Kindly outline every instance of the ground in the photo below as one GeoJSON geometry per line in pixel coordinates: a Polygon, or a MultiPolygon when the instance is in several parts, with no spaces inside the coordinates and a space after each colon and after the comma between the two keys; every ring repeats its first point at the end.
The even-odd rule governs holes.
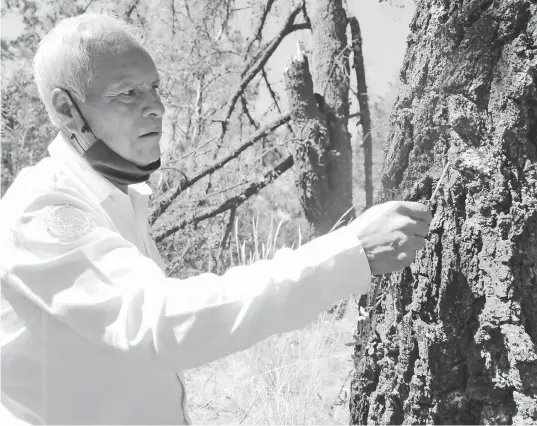
{"type": "Polygon", "coordinates": [[[188,411],[193,424],[349,424],[348,391],[351,370],[353,365],[351,357],[354,348],[345,346],[345,342],[350,342],[357,323],[358,313],[351,298],[350,309],[342,320],[335,321],[332,314],[322,313],[316,321],[306,328],[289,333],[274,336],[248,349],[200,368],[185,372],[188,400],[188,411]]]}

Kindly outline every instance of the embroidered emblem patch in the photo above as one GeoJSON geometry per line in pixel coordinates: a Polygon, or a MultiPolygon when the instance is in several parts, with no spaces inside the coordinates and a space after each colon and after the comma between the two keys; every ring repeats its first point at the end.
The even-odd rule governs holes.
{"type": "Polygon", "coordinates": [[[47,227],[47,232],[53,237],[58,239],[63,242],[72,242],[88,234],[93,228],[93,224],[91,219],[88,214],[75,205],[64,203],[51,206],[45,218],[45,222],[47,227]]]}

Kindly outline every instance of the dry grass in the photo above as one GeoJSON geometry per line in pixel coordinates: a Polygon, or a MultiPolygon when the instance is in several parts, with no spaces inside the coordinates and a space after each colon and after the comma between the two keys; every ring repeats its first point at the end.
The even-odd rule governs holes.
{"type": "Polygon", "coordinates": [[[335,321],[332,314],[322,313],[316,321],[306,328],[289,333],[273,336],[248,349],[194,370],[185,372],[188,392],[188,412],[194,424],[349,424],[348,393],[350,379],[349,375],[353,365],[351,358],[352,348],[344,345],[351,340],[359,316],[353,304],[349,302],[349,310],[343,319],[335,321]]]}
{"type": "MultiPolygon", "coordinates": [[[[353,363],[351,358],[352,348],[344,345],[352,339],[359,315],[353,302],[349,302],[346,315],[340,320],[335,320],[333,314],[321,313],[317,320],[304,329],[271,337],[248,349],[202,367],[185,372],[188,395],[188,412],[194,424],[349,424],[348,391],[353,363]]],[[[278,230],[265,244],[256,245],[255,253],[247,256],[240,242],[236,241],[241,262],[248,262],[273,255],[274,243],[278,230]]],[[[254,221],[253,230],[256,242],[258,224],[254,221]]]]}

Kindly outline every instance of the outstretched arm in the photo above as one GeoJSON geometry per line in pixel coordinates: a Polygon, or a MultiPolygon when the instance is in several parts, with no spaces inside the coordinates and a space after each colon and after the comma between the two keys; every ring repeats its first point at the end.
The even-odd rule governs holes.
{"type": "Polygon", "coordinates": [[[67,326],[79,336],[97,345],[106,345],[132,358],[145,362],[161,363],[175,371],[196,367],[244,349],[274,334],[290,331],[307,325],[321,312],[349,294],[367,292],[370,281],[370,271],[367,258],[355,233],[346,227],[312,241],[295,250],[285,248],[276,252],[273,260],[261,260],[251,265],[234,267],[221,276],[206,273],[183,280],[166,277],[158,265],[144,255],[132,244],[107,226],[84,201],[58,194],[36,201],[28,207],[15,228],[11,255],[2,280],[12,294],[22,295],[25,301],[59,322],[49,321],[49,327],[67,326]],[[88,223],[78,235],[66,241],[56,236],[46,219],[52,205],[70,202],[73,215],[88,223]]]}

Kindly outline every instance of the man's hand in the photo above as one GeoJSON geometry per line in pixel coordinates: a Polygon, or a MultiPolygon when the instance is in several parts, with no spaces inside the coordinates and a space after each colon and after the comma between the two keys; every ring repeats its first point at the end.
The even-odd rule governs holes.
{"type": "Polygon", "coordinates": [[[432,219],[432,214],[429,207],[419,202],[391,201],[370,208],[348,225],[355,232],[361,243],[369,262],[371,273],[377,275],[389,273],[399,270],[411,264],[415,259],[417,250],[423,249],[425,245],[425,239],[429,231],[429,226],[432,219]]]}

